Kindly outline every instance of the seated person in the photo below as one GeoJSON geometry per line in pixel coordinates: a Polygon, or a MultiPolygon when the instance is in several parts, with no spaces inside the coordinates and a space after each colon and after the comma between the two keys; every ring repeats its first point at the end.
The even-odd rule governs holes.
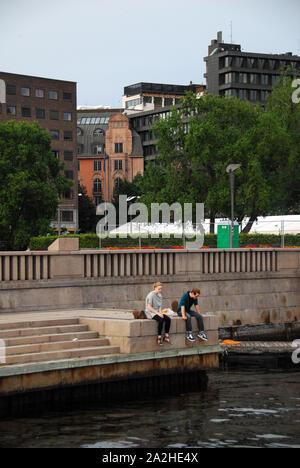
{"type": "Polygon", "coordinates": [[[197,299],[200,295],[200,290],[197,288],[193,288],[192,291],[189,291],[183,294],[180,301],[178,305],[177,311],[178,315],[182,317],[186,322],[186,336],[188,341],[194,342],[195,339],[192,333],[192,324],[191,317],[195,317],[197,319],[198,327],[199,331],[197,337],[204,341],[207,341],[207,337],[204,331],[204,325],[202,316],[200,313],[200,308],[198,304],[198,299],[197,299]],[[194,304],[196,311],[190,309],[194,304]]]}

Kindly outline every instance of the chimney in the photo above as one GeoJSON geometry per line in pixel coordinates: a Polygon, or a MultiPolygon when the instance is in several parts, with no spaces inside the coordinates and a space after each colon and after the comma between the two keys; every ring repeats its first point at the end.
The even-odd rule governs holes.
{"type": "Polygon", "coordinates": [[[223,42],[222,39],[222,31],[219,31],[217,34],[217,43],[219,44],[223,42]]]}

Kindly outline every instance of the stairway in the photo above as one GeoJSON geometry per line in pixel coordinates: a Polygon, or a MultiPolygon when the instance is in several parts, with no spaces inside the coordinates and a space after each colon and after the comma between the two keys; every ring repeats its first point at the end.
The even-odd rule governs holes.
{"type": "MultiPolygon", "coordinates": [[[[5,344],[5,363],[0,363],[0,368],[4,366],[31,363],[35,362],[77,358],[90,356],[91,357],[97,357],[112,354],[119,354],[121,349],[117,346],[111,346],[108,339],[99,337],[98,333],[90,331],[87,325],[81,325],[78,318],[72,318],[68,319],[55,319],[22,321],[7,323],[0,323],[0,344],[2,351],[5,344]]],[[[1,357],[3,357],[3,352],[1,352],[1,357]]]]}

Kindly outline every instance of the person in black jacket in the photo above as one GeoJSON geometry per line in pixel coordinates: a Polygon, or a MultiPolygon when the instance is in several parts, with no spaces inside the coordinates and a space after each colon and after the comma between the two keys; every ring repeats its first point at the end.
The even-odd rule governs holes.
{"type": "Polygon", "coordinates": [[[204,331],[204,325],[202,316],[200,313],[200,309],[197,298],[200,296],[200,290],[197,288],[193,288],[192,290],[187,292],[183,294],[177,308],[177,314],[183,318],[186,322],[186,328],[187,340],[188,340],[194,343],[195,339],[192,333],[192,322],[191,317],[195,317],[197,321],[199,331],[197,337],[204,341],[207,341],[207,337],[204,331]],[[191,310],[191,308],[194,304],[196,310],[191,310]]]}

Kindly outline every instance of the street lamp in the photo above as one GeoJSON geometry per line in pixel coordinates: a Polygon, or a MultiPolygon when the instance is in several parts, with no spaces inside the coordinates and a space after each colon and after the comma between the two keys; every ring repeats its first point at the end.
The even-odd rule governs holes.
{"type": "Polygon", "coordinates": [[[231,229],[230,244],[230,248],[234,248],[234,177],[235,177],[234,173],[237,169],[241,167],[241,165],[239,164],[231,164],[226,168],[226,172],[229,173],[230,177],[231,197],[231,229]]]}

